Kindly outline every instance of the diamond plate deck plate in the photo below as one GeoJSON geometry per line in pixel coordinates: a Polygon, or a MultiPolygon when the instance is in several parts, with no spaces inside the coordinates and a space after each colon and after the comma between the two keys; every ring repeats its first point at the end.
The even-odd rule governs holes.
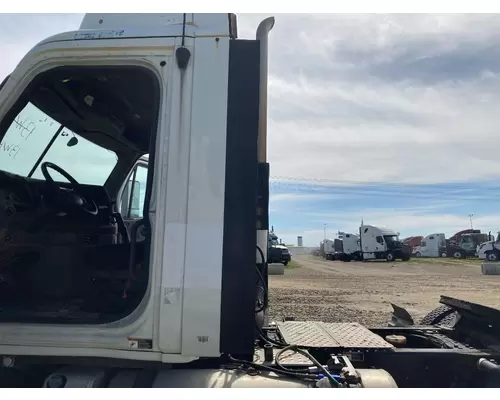
{"type": "Polygon", "coordinates": [[[280,332],[286,342],[290,344],[294,344],[306,347],[337,348],[345,348],[354,349],[358,348],[371,349],[389,349],[394,348],[394,346],[358,323],[330,323],[307,321],[309,322],[289,321],[277,324],[280,332]]]}
{"type": "MultiPolygon", "coordinates": [[[[286,365],[294,365],[309,366],[313,366],[312,362],[306,357],[290,350],[283,353],[280,359],[281,364],[286,365]]],[[[264,350],[259,350],[254,353],[254,362],[258,364],[265,364],[264,359],[264,350]]],[[[278,350],[273,351],[275,357],[278,351],[278,350]]]]}
{"type": "Polygon", "coordinates": [[[311,361],[306,357],[293,351],[285,351],[281,356],[279,359],[280,363],[284,365],[298,365],[311,366],[313,365],[311,361]]]}

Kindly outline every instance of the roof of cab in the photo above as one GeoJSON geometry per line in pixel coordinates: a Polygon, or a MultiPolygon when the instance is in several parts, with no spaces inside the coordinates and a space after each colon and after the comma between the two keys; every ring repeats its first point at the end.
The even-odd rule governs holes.
{"type": "Polygon", "coordinates": [[[196,31],[196,36],[227,36],[234,35],[236,30],[236,19],[234,14],[220,13],[206,14],[208,13],[177,13],[159,14],[149,13],[132,14],[122,13],[86,13],[80,26],[80,30],[121,30],[148,31],[152,29],[159,30],[174,26],[182,26],[184,22],[187,27],[193,27],[196,31]]]}
{"type": "Polygon", "coordinates": [[[195,13],[157,14],[95,13],[86,13],[83,18],[79,30],[60,33],[47,38],[38,43],[37,46],[47,43],[76,40],[100,40],[109,39],[178,37],[183,36],[190,37],[227,37],[237,39],[237,29],[236,18],[235,14],[219,13],[209,14],[195,13]]]}

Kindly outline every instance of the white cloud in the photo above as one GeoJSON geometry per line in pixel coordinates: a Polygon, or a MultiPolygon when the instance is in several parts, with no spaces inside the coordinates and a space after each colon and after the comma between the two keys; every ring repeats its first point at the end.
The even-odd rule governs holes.
{"type": "MultiPolygon", "coordinates": [[[[500,163],[495,151],[500,145],[496,118],[500,110],[499,60],[493,54],[498,53],[500,15],[421,15],[278,15],[270,36],[269,139],[269,154],[272,175],[318,179],[415,183],[461,181],[500,177],[500,163]]],[[[240,31],[251,37],[249,26],[256,26],[260,17],[240,17],[240,31]]]]}

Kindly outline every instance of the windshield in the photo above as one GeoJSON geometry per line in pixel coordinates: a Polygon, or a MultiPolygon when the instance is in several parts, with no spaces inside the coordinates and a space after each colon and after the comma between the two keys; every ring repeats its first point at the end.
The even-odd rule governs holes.
{"type": "Polygon", "coordinates": [[[390,243],[399,242],[399,236],[395,235],[384,235],[384,238],[387,243],[390,243]]]}
{"type": "MultiPolygon", "coordinates": [[[[0,169],[20,176],[44,179],[40,167],[43,162],[48,161],[57,165],[74,177],[80,183],[85,184],[100,185],[104,184],[117,163],[117,158],[116,154],[87,140],[66,128],[33,105],[29,102],[25,107],[16,117],[0,143],[0,169]]],[[[51,170],[50,173],[54,180],[61,182],[68,181],[55,171],[51,170]]]]}
{"type": "Polygon", "coordinates": [[[473,239],[471,235],[463,235],[462,238],[461,242],[464,243],[472,243],[473,241],[473,239]]]}

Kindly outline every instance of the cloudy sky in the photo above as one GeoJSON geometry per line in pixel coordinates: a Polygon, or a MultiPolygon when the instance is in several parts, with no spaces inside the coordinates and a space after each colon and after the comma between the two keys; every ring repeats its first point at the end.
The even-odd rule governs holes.
{"type": "MultiPolygon", "coordinates": [[[[333,237],[338,230],[355,231],[362,219],[367,223],[392,227],[404,236],[444,232],[447,236],[470,226],[468,214],[473,213],[474,228],[495,232],[500,229],[500,156],[499,116],[500,109],[500,15],[419,14],[415,15],[348,14],[296,15],[276,15],[276,24],[270,36],[269,155],[272,177],[271,219],[276,231],[286,242],[296,242],[296,235],[303,235],[306,245],[316,245],[323,237],[325,223],[328,236],[333,237]]],[[[53,34],[78,28],[82,15],[12,15],[0,15],[0,50],[3,54],[0,72],[2,78],[13,69],[22,56],[37,42],[53,34]]],[[[238,23],[240,38],[252,38],[258,24],[266,15],[240,15],[238,23]]]]}

